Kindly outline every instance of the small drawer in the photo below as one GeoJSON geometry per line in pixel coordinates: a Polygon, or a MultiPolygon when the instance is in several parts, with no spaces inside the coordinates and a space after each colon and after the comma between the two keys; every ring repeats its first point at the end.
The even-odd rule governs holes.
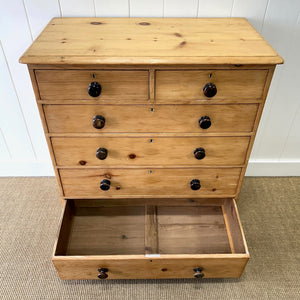
{"type": "Polygon", "coordinates": [[[121,104],[136,103],[146,103],[149,97],[149,89],[148,84],[149,82],[147,70],[132,71],[120,70],[45,70],[36,70],[35,72],[40,96],[41,100],[49,100],[53,101],[60,100],[66,100],[67,103],[71,100],[94,100],[99,103],[117,103],[121,104]]]}
{"type": "Polygon", "coordinates": [[[111,135],[111,136],[86,137],[82,138],[72,137],[52,137],[51,140],[54,151],[56,162],[58,166],[71,166],[75,167],[80,166],[137,166],[166,166],[170,165],[183,166],[205,166],[214,165],[221,166],[244,165],[250,137],[161,137],[157,136],[141,137],[123,137],[111,135]]]}
{"type": "Polygon", "coordinates": [[[242,102],[247,100],[254,101],[258,101],[262,100],[265,83],[268,72],[267,70],[173,70],[161,70],[156,72],[156,87],[155,91],[156,99],[156,103],[182,103],[200,100],[210,100],[210,102],[221,100],[231,102],[242,102]]]}
{"type": "Polygon", "coordinates": [[[216,199],[212,200],[195,199],[193,203],[179,198],[172,206],[165,205],[152,205],[150,200],[147,205],[123,206],[102,206],[101,200],[67,200],[65,206],[59,235],[52,260],[61,279],[132,279],[177,278],[198,278],[237,277],[241,276],[249,258],[247,247],[239,219],[237,208],[233,199],[216,199]]]}
{"type": "Polygon", "coordinates": [[[159,197],[166,197],[170,198],[183,197],[233,197],[236,193],[241,171],[241,168],[222,168],[218,169],[210,168],[182,168],[178,169],[166,168],[159,168],[119,169],[115,168],[97,169],[72,169],[60,169],[59,172],[65,196],[77,198],[84,197],[98,198],[159,197]]]}
{"type": "Polygon", "coordinates": [[[258,104],[210,105],[129,105],[124,106],[114,105],[48,105],[43,105],[47,125],[50,133],[121,133],[125,132],[142,133],[157,133],[161,132],[168,133],[204,133],[235,132],[252,132],[258,108],[258,104]]]}

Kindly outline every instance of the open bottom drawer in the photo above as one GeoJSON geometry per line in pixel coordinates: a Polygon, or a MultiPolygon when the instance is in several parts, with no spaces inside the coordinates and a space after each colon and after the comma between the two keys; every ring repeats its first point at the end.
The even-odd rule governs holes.
{"type": "Polygon", "coordinates": [[[242,273],[249,258],[248,252],[234,199],[188,199],[159,201],[153,200],[137,199],[131,202],[125,201],[127,205],[121,205],[123,201],[111,200],[66,200],[60,231],[53,258],[53,262],[61,279],[95,279],[99,278],[116,279],[185,278],[202,277],[206,278],[225,277],[239,277],[242,273]]]}

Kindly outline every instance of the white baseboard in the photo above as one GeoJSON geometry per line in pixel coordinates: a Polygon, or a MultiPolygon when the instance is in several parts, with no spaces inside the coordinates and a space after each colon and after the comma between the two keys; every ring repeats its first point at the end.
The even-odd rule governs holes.
{"type": "Polygon", "coordinates": [[[34,162],[30,161],[26,162],[22,161],[21,162],[17,162],[13,161],[15,162],[0,162],[0,177],[21,177],[28,176],[28,177],[35,176],[55,176],[55,175],[51,162],[34,162]]]}
{"type": "MultiPolygon", "coordinates": [[[[247,168],[246,176],[300,176],[300,161],[265,161],[250,161],[247,168]]],[[[54,171],[52,166],[50,162],[32,162],[0,162],[0,177],[8,177],[15,176],[13,177],[32,176],[54,176],[54,171]]]]}
{"type": "Polygon", "coordinates": [[[300,176],[300,161],[265,161],[267,160],[261,161],[251,161],[250,159],[245,176],[300,176]]]}

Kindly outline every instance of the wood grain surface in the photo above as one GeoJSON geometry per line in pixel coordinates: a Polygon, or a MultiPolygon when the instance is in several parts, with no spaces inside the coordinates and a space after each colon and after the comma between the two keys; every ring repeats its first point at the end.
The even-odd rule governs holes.
{"type": "Polygon", "coordinates": [[[106,166],[152,166],[158,165],[163,166],[171,165],[186,166],[209,166],[220,165],[224,166],[239,165],[243,165],[245,161],[245,157],[249,142],[249,137],[156,137],[154,134],[151,138],[145,137],[121,137],[112,135],[107,136],[72,138],[65,138],[55,137],[51,138],[52,145],[54,150],[56,162],[58,166],[71,166],[75,167],[80,166],[84,167],[97,166],[101,167],[106,166]],[[97,159],[96,154],[98,148],[105,148],[107,151],[107,157],[103,160],[97,159]],[[205,150],[205,157],[202,159],[195,159],[194,150],[200,147],[205,150]]]}
{"type": "Polygon", "coordinates": [[[235,195],[241,170],[240,168],[224,168],[220,169],[206,168],[197,168],[193,169],[189,168],[171,169],[166,168],[162,169],[146,169],[142,168],[136,169],[78,169],[60,169],[59,173],[61,177],[65,197],[84,198],[104,198],[153,197],[170,198],[187,197],[191,198],[200,197],[228,197],[235,195]],[[100,190],[100,182],[104,179],[108,179],[111,183],[110,189],[106,191],[100,190]],[[193,179],[199,179],[201,184],[201,188],[195,191],[190,188],[190,181],[193,179]]]}
{"type": "Polygon", "coordinates": [[[251,132],[258,108],[258,104],[244,104],[242,105],[135,105],[118,106],[106,105],[43,105],[49,133],[103,133],[107,132],[114,133],[127,133],[131,132],[142,133],[148,132],[149,133],[161,132],[166,133],[220,133],[251,132]],[[92,125],[92,120],[95,115],[102,115],[106,120],[104,128],[100,129],[95,129],[92,125]],[[203,116],[210,116],[212,125],[207,129],[200,128],[198,121],[203,116]]]}
{"type": "Polygon", "coordinates": [[[105,64],[174,64],[247,64],[251,63],[264,64],[271,64],[282,63],[282,59],[249,23],[246,19],[240,18],[158,18],[53,18],[48,25],[32,46],[28,49],[20,59],[21,63],[50,64],[96,64],[100,63],[105,64]]]}
{"type": "Polygon", "coordinates": [[[165,100],[178,100],[177,104],[182,100],[189,100],[210,99],[212,103],[216,100],[236,99],[240,101],[247,99],[261,99],[268,70],[173,70],[161,70],[156,72],[156,103],[164,103],[165,100]],[[217,88],[217,94],[211,98],[207,98],[203,93],[203,86],[208,83],[214,83],[217,88]]]}
{"type": "Polygon", "coordinates": [[[207,253],[231,253],[230,247],[221,206],[175,207],[169,207],[159,206],[157,210],[158,235],[159,237],[159,253],[166,254],[188,254],[207,253]]]}
{"type": "Polygon", "coordinates": [[[41,100],[74,100],[78,99],[85,100],[93,100],[97,103],[105,103],[109,104],[117,103],[121,104],[134,103],[147,103],[147,99],[149,98],[149,92],[148,83],[149,79],[147,70],[141,70],[137,71],[131,70],[35,70],[41,100]],[[100,96],[96,97],[91,97],[88,93],[88,87],[91,82],[97,82],[101,85],[102,89],[100,96]]]}
{"type": "Polygon", "coordinates": [[[144,207],[130,207],[102,207],[77,210],[76,216],[73,216],[72,223],[72,227],[68,239],[69,241],[66,254],[70,256],[75,255],[124,255],[129,254],[131,255],[144,253],[145,218],[144,207]]]}

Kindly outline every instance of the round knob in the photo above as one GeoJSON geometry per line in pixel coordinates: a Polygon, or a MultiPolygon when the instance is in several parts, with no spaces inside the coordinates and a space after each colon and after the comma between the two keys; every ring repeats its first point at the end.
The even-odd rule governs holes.
{"type": "Polygon", "coordinates": [[[199,121],[199,126],[203,129],[207,129],[211,126],[211,122],[210,117],[206,116],[202,116],[199,120],[198,123],[199,121]]]}
{"type": "Polygon", "coordinates": [[[191,179],[190,185],[192,190],[199,190],[201,188],[200,181],[197,179],[193,179],[192,181],[191,179]]]}
{"type": "Polygon", "coordinates": [[[111,184],[110,180],[106,179],[103,179],[100,184],[100,189],[104,191],[106,191],[110,189],[110,184],[111,184]]]}
{"type": "Polygon", "coordinates": [[[216,95],[217,93],[217,89],[215,84],[211,83],[206,83],[208,84],[205,84],[203,88],[203,92],[205,96],[210,98],[216,95]]]}
{"type": "Polygon", "coordinates": [[[94,115],[93,122],[93,127],[97,129],[102,129],[105,125],[105,119],[104,117],[100,115],[96,115],[95,117],[94,115]]]}
{"type": "Polygon", "coordinates": [[[193,269],[195,273],[194,276],[196,278],[203,278],[204,276],[204,274],[202,272],[203,269],[201,267],[197,267],[193,269]]]}
{"type": "Polygon", "coordinates": [[[107,159],[106,158],[108,153],[107,149],[103,148],[98,148],[96,153],[96,157],[101,160],[107,159]]]}
{"type": "Polygon", "coordinates": [[[108,270],[107,268],[99,268],[98,271],[99,272],[98,277],[100,279],[106,279],[108,276],[109,275],[105,273],[109,271],[108,270]]]}
{"type": "Polygon", "coordinates": [[[197,147],[194,151],[194,155],[196,159],[200,160],[204,158],[205,156],[205,149],[200,147],[198,149],[197,147]]]}
{"type": "Polygon", "coordinates": [[[102,89],[101,85],[97,82],[91,82],[89,85],[88,90],[88,94],[92,97],[98,97],[101,93],[102,89]]]}

